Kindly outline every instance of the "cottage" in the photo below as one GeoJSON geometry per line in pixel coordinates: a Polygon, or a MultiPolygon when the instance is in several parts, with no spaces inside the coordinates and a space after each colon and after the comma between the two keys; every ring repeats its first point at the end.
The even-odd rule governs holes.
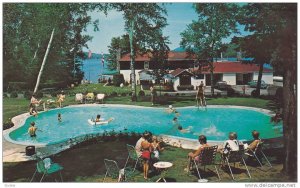
{"type": "MultiPolygon", "coordinates": [[[[172,77],[172,81],[174,84],[174,90],[176,90],[182,86],[195,89],[200,83],[202,81],[208,86],[212,85],[210,72],[208,66],[200,67],[195,67],[195,58],[191,57],[185,52],[177,52],[171,51],[168,55],[167,63],[165,68],[169,70],[169,77],[172,77]]],[[[230,85],[245,85],[250,81],[258,79],[259,70],[259,66],[254,64],[246,64],[239,61],[233,61],[219,61],[213,63],[214,71],[214,84],[219,81],[226,81],[230,85]]],[[[135,62],[135,67],[136,79],[138,83],[140,79],[140,75],[139,72],[145,70],[149,71],[155,69],[155,62],[150,62],[151,54],[144,54],[142,55],[137,55],[135,62]]],[[[120,73],[124,75],[124,80],[130,82],[130,76],[131,72],[130,67],[130,55],[126,53],[119,61],[120,73]]],[[[262,78],[267,84],[273,84],[273,70],[270,68],[264,68],[262,78]]]]}

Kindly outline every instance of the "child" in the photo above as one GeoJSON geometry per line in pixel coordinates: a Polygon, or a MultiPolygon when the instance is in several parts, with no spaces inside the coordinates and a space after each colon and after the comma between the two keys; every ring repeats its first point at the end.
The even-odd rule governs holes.
{"type": "Polygon", "coordinates": [[[98,114],[96,117],[95,123],[96,122],[100,122],[101,116],[98,114]]]}
{"type": "Polygon", "coordinates": [[[153,135],[152,140],[152,144],[154,157],[157,161],[159,158],[159,151],[161,151],[165,149],[160,147],[160,143],[155,135],[154,137],[153,135]]]}

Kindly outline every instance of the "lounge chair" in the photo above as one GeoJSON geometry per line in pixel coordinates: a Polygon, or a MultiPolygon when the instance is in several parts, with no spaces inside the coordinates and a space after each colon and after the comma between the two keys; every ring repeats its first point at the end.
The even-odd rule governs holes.
{"type": "Polygon", "coordinates": [[[104,163],[106,168],[106,172],[105,176],[103,180],[104,183],[107,176],[109,176],[115,179],[118,179],[118,182],[125,181],[126,181],[125,170],[126,169],[120,169],[118,166],[117,162],[113,160],[105,159],[104,158],[104,163]]]}
{"type": "Polygon", "coordinates": [[[105,95],[106,94],[97,94],[96,96],[96,100],[99,101],[101,101],[103,103],[105,95]]]}
{"type": "Polygon", "coordinates": [[[81,93],[77,93],[75,96],[75,101],[78,102],[82,103],[83,101],[83,94],[81,93]]]}
{"type": "Polygon", "coordinates": [[[232,177],[234,181],[234,178],[231,167],[230,168],[230,163],[243,163],[245,167],[249,177],[251,178],[251,176],[245,161],[243,157],[245,149],[244,151],[244,149],[243,145],[240,145],[238,151],[229,151],[228,155],[226,155],[224,159],[228,166],[232,177]]]}
{"type": "Polygon", "coordinates": [[[52,163],[50,158],[45,158],[44,160],[39,157],[37,157],[36,169],[30,181],[31,182],[32,182],[37,172],[38,173],[43,174],[40,180],[41,183],[44,177],[45,176],[53,174],[57,172],[59,172],[60,174],[61,181],[63,181],[62,174],[61,176],[61,170],[63,170],[63,167],[56,163],[52,163]]]}
{"type": "Polygon", "coordinates": [[[87,93],[85,98],[87,102],[88,100],[88,102],[91,101],[93,102],[95,98],[94,93],[87,93]]]}
{"type": "Polygon", "coordinates": [[[220,181],[220,178],[218,170],[215,163],[215,159],[217,151],[218,146],[216,144],[215,146],[207,147],[204,148],[199,155],[199,160],[193,160],[195,166],[200,180],[201,178],[202,180],[199,169],[202,166],[204,166],[204,171],[207,164],[208,165],[214,165],[215,169],[219,179],[220,181]]]}
{"type": "Polygon", "coordinates": [[[134,161],[135,161],[135,165],[133,171],[134,172],[139,161],[140,163],[142,160],[142,158],[141,157],[137,155],[135,147],[131,145],[127,144],[128,156],[124,167],[125,169],[129,160],[130,159],[134,161]]]}
{"type": "Polygon", "coordinates": [[[251,157],[257,158],[256,159],[260,165],[262,167],[263,167],[262,162],[259,158],[259,157],[257,156],[261,154],[265,159],[270,167],[272,167],[272,165],[271,164],[262,150],[263,146],[263,142],[259,142],[255,148],[254,150],[248,149],[248,151],[244,153],[247,155],[251,157]]]}

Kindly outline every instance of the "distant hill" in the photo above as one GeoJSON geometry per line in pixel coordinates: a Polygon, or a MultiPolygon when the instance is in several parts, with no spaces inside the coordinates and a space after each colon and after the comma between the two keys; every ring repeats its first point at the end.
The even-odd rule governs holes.
{"type": "MultiPolygon", "coordinates": [[[[102,54],[92,53],[92,57],[89,59],[101,59],[102,58],[102,54]]],[[[88,57],[88,52],[84,52],[85,56],[88,57]]],[[[108,55],[109,54],[103,54],[103,55],[105,59],[108,55]]]]}

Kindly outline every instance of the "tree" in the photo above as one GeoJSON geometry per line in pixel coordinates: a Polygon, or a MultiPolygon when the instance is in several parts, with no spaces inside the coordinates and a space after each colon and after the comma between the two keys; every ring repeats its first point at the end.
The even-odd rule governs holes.
{"type": "Polygon", "coordinates": [[[239,21],[246,25],[245,29],[253,32],[253,35],[246,37],[243,42],[248,52],[258,61],[262,62],[260,65],[268,61],[273,65],[275,70],[282,70],[284,79],[283,84],[283,131],[285,160],[283,166],[283,171],[285,174],[290,176],[293,181],[297,180],[297,98],[297,29],[297,3],[253,3],[245,5],[245,19],[239,21]]]}
{"type": "MultiPolygon", "coordinates": [[[[157,34],[162,34],[161,30],[167,25],[166,18],[161,15],[166,14],[166,10],[165,7],[161,6],[156,3],[119,3],[111,5],[119,11],[123,12],[123,16],[125,21],[125,29],[128,33],[129,37],[130,49],[130,55],[131,61],[130,65],[131,73],[132,95],[132,100],[136,102],[136,83],[135,66],[134,68],[135,62],[135,58],[138,52],[139,53],[145,52],[148,47],[157,47],[154,45],[149,44],[159,40],[157,34]],[[137,52],[134,46],[138,45],[139,48],[137,52]]],[[[154,48],[149,50],[155,50],[154,48]]]]}
{"type": "Polygon", "coordinates": [[[273,51],[274,47],[274,42],[275,26],[273,20],[273,14],[269,11],[273,11],[269,8],[271,8],[272,4],[258,4],[252,3],[254,4],[248,4],[241,9],[242,15],[239,20],[239,23],[245,25],[245,31],[250,31],[252,34],[248,36],[242,37],[238,39],[232,39],[236,42],[238,41],[246,56],[254,58],[251,63],[259,65],[259,72],[257,86],[256,91],[256,95],[259,96],[260,94],[260,89],[261,85],[262,75],[264,64],[269,64],[271,59],[271,55],[273,51]]]}
{"type": "Polygon", "coordinates": [[[237,8],[237,4],[227,3],[196,3],[194,5],[195,9],[199,16],[197,21],[193,21],[192,23],[188,25],[186,30],[181,33],[182,40],[180,44],[185,48],[186,48],[188,53],[195,55],[196,61],[202,66],[201,60],[205,59],[209,67],[211,78],[211,92],[214,96],[214,84],[213,73],[214,69],[213,65],[214,57],[218,56],[217,52],[222,46],[222,39],[226,38],[232,33],[237,31],[236,26],[237,8]]]}
{"type": "Polygon", "coordinates": [[[123,35],[120,37],[114,37],[111,39],[111,43],[109,47],[108,45],[109,50],[108,48],[109,53],[108,58],[108,65],[109,69],[114,70],[118,69],[117,68],[117,66],[118,56],[122,57],[121,56],[130,52],[129,37],[128,35],[123,35]]]}
{"type": "Polygon", "coordinates": [[[280,69],[284,71],[283,92],[283,135],[284,139],[285,159],[283,166],[283,171],[285,174],[290,176],[293,181],[297,180],[297,170],[298,165],[297,160],[298,159],[297,154],[297,108],[297,3],[281,3],[279,4],[274,4],[270,7],[272,15],[273,15],[272,19],[275,26],[276,32],[274,40],[274,50],[272,56],[271,63],[275,69],[280,69]]]}
{"type": "Polygon", "coordinates": [[[97,25],[97,21],[92,22],[90,16],[88,16],[87,11],[97,8],[106,11],[105,5],[75,3],[77,4],[63,3],[6,3],[3,7],[3,24],[4,70],[4,85],[11,81],[24,81],[28,83],[33,87],[47,47],[49,39],[49,34],[55,28],[55,33],[49,55],[48,61],[45,65],[45,71],[43,71],[48,73],[41,76],[41,83],[52,82],[62,82],[69,84],[79,80],[83,77],[83,73],[79,70],[78,57],[83,57],[82,47],[87,47],[87,41],[91,40],[91,37],[87,35],[82,35],[82,31],[85,30],[88,24],[92,24],[97,25]]]}

